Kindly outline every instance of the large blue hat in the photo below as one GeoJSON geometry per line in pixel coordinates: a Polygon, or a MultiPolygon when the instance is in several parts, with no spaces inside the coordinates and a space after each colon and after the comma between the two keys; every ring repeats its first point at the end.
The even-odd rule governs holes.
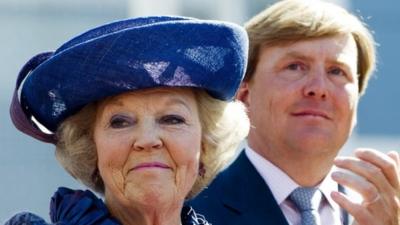
{"type": "Polygon", "coordinates": [[[90,30],[72,39],[64,44],[54,52],[42,53],[32,58],[22,69],[17,80],[17,85],[11,108],[11,116],[16,127],[25,133],[46,142],[55,142],[53,134],[50,138],[38,128],[32,117],[50,131],[55,132],[61,122],[78,111],[88,103],[113,95],[129,91],[147,88],[168,86],[175,87],[192,87],[206,90],[213,97],[222,100],[228,100],[233,97],[243,77],[247,62],[248,40],[245,30],[238,25],[219,21],[200,20],[195,18],[161,16],[130,19],[111,23],[90,30]]]}

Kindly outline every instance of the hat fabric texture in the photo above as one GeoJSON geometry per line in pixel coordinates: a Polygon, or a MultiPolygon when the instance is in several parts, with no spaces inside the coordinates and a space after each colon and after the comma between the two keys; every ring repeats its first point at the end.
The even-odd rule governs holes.
{"type": "Polygon", "coordinates": [[[38,130],[37,126],[32,120],[32,116],[41,124],[54,133],[63,120],[72,115],[89,103],[111,96],[125,92],[154,87],[190,87],[204,89],[213,97],[222,100],[229,100],[233,98],[243,77],[247,63],[248,39],[245,30],[237,25],[225,22],[182,17],[160,16],[137,18],[114,22],[90,30],[72,39],[64,44],[54,52],[40,54],[34,57],[24,66],[19,75],[14,97],[11,108],[11,116],[16,127],[22,131],[40,140],[54,143],[54,140],[38,137],[27,129],[34,129],[34,133],[38,130]],[[16,96],[21,84],[20,97],[16,96]],[[20,108],[26,118],[21,118],[20,108]]]}

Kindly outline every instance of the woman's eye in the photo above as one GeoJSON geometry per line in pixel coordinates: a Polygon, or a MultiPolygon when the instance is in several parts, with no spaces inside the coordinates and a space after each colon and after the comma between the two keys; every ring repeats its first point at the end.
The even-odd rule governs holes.
{"type": "Polygon", "coordinates": [[[119,128],[124,128],[131,125],[133,123],[132,120],[123,116],[113,116],[110,121],[110,127],[118,129],[119,128]]]}
{"type": "Polygon", "coordinates": [[[287,69],[292,70],[302,70],[304,69],[304,65],[303,65],[299,63],[292,63],[288,65],[287,68],[287,69]]]}
{"type": "Polygon", "coordinates": [[[159,121],[160,123],[164,124],[168,124],[173,125],[178,124],[185,123],[185,119],[181,116],[175,115],[168,115],[161,117],[159,121]]]}

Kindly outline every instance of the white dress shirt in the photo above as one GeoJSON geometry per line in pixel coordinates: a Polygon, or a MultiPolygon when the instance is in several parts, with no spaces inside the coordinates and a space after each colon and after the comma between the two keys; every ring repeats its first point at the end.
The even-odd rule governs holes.
{"type": "MultiPolygon", "coordinates": [[[[264,158],[253,150],[247,145],[245,147],[245,154],[269,187],[276,201],[280,207],[283,213],[290,225],[301,225],[301,218],[300,213],[292,202],[288,198],[292,191],[300,186],[293,180],[282,170],[264,158]]],[[[342,225],[341,211],[340,208],[330,197],[330,192],[338,190],[338,184],[328,175],[319,185],[318,187],[323,196],[319,206],[318,213],[319,213],[322,225],[342,225]]]]}

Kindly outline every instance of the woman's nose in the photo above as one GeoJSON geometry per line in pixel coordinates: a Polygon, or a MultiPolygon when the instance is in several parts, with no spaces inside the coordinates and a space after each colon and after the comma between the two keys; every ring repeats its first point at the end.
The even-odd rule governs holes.
{"type": "Polygon", "coordinates": [[[133,148],[136,150],[145,150],[160,149],[163,145],[163,143],[160,137],[160,133],[157,128],[153,125],[146,123],[148,124],[143,124],[141,130],[140,128],[137,132],[136,138],[134,139],[133,148]]]}

